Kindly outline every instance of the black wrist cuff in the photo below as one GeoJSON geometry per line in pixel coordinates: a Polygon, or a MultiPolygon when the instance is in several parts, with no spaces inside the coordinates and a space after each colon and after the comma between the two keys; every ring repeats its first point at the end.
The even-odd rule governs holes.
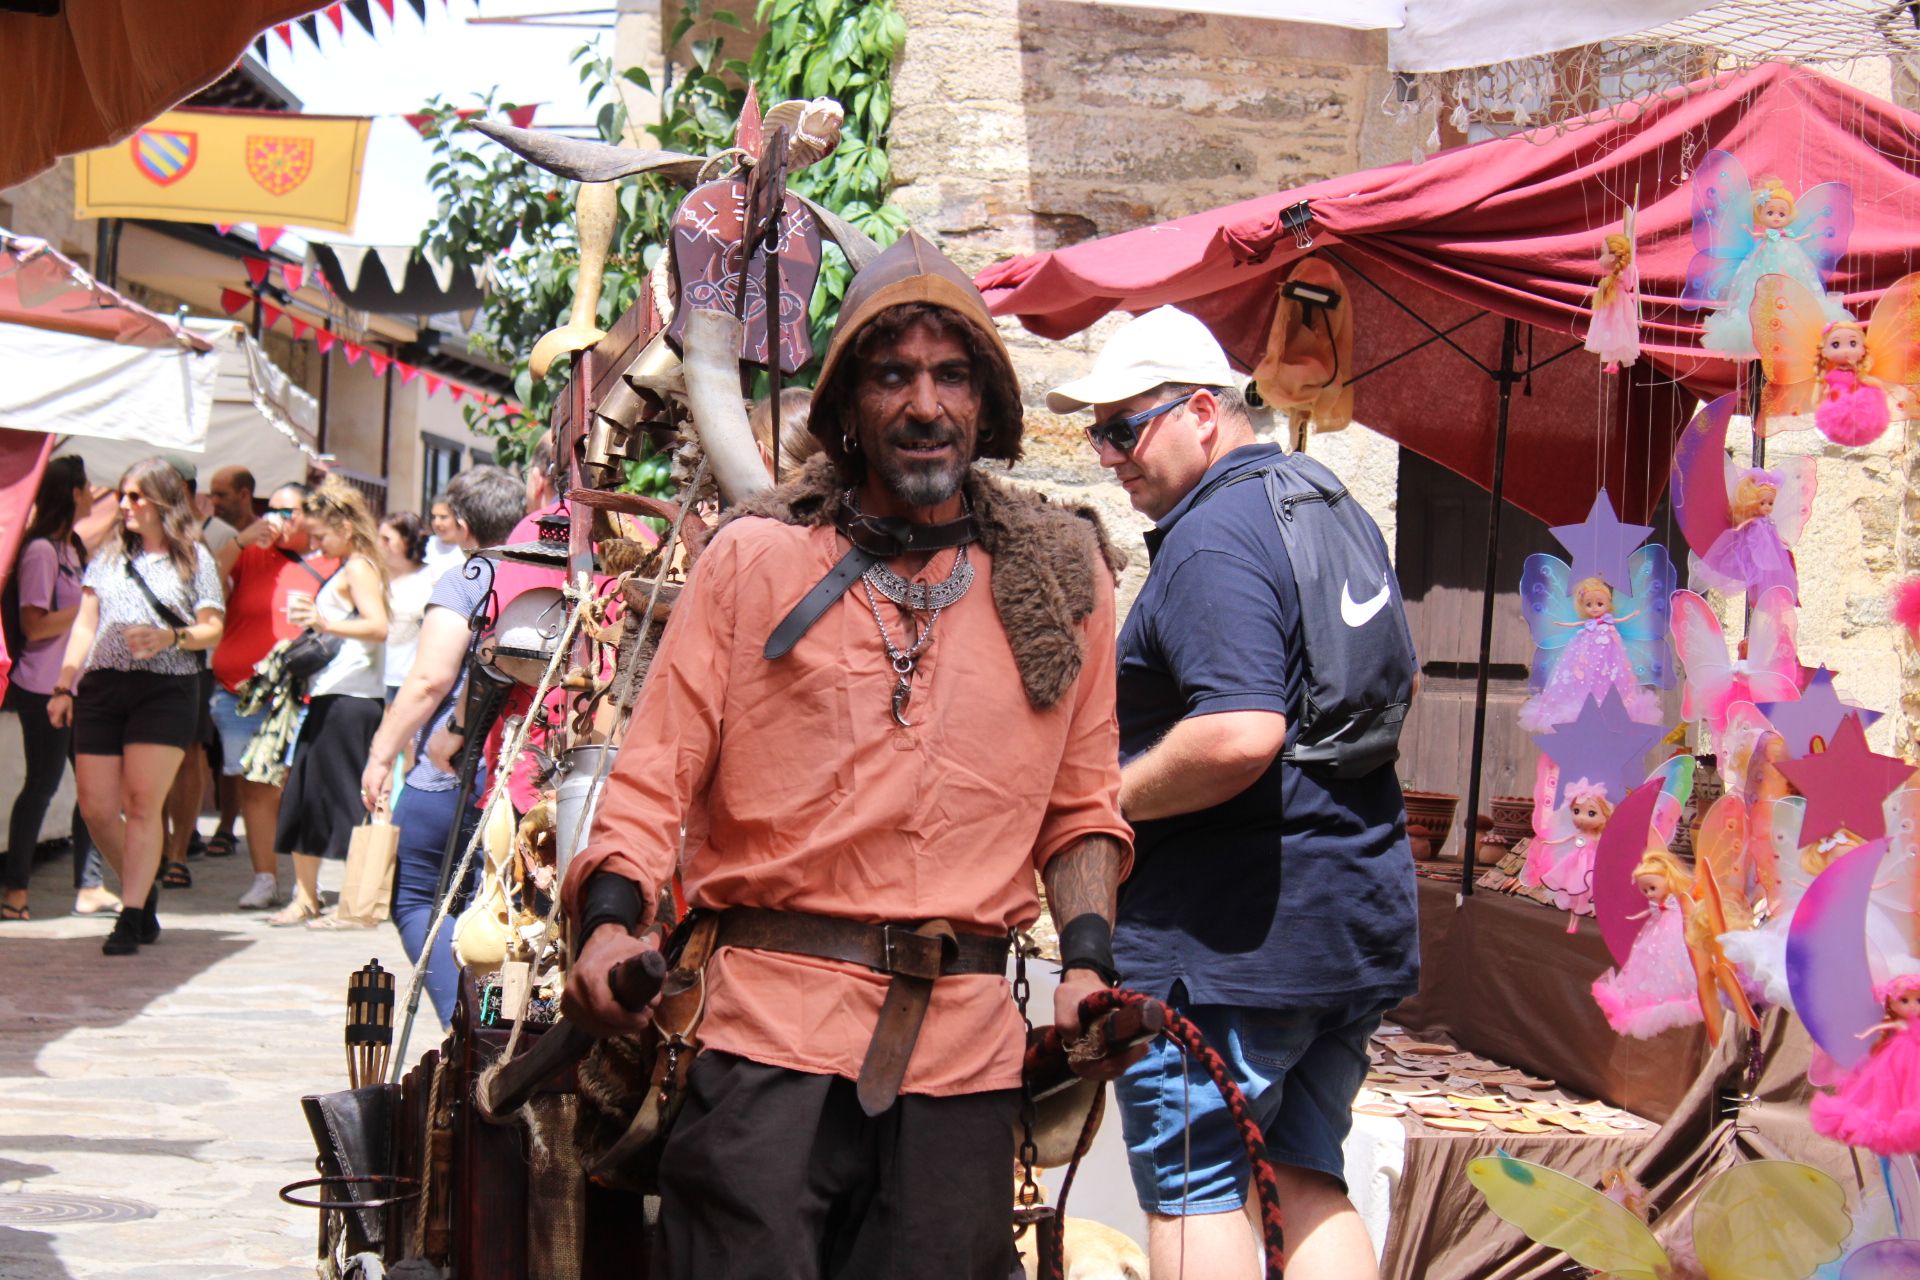
{"type": "Polygon", "coordinates": [[[583,947],[595,931],[604,924],[616,924],[629,931],[643,921],[645,898],[636,882],[609,871],[600,871],[589,878],[581,894],[581,920],[575,943],[576,950],[583,947]]]}
{"type": "Polygon", "coordinates": [[[1077,916],[1060,929],[1061,973],[1077,968],[1086,968],[1095,971],[1109,986],[1118,984],[1119,976],[1114,966],[1111,943],[1112,925],[1097,913],[1088,912],[1077,916]]]}

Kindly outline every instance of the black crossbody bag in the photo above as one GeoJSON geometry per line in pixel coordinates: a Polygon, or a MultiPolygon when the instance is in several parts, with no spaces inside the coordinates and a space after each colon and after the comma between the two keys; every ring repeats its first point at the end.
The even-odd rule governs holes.
{"type": "MultiPolygon", "coordinates": [[[[159,597],[144,577],[135,567],[131,559],[121,562],[128,575],[147,598],[159,616],[176,631],[193,625],[159,597]]],[[[207,661],[205,650],[188,651],[192,653],[198,670],[206,670],[207,661]]]]}
{"type": "MultiPolygon", "coordinates": [[[[344,642],[343,636],[319,634],[309,626],[291,641],[283,657],[284,670],[298,680],[304,682],[324,669],[338,654],[344,642]]],[[[323,576],[303,558],[281,547],[280,553],[310,574],[318,584],[314,597],[317,606],[319,595],[344,566],[345,561],[331,574],[323,576]]]]}

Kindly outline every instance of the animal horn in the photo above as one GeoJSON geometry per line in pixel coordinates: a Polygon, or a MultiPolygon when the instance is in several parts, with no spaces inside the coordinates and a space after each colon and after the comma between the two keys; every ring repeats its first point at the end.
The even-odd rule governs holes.
{"type": "Polygon", "coordinates": [[[740,355],[743,331],[740,321],[727,312],[695,308],[688,313],[683,336],[682,369],[695,432],[708,459],[723,499],[733,505],[770,486],[771,481],[752,434],[746,409],[740,390],[740,355]]]}
{"type": "Polygon", "coordinates": [[[609,182],[643,173],[658,173],[684,185],[693,185],[706,161],[702,158],[677,152],[622,147],[563,137],[544,131],[528,130],[477,118],[470,123],[478,131],[548,172],[584,183],[609,182]]]}

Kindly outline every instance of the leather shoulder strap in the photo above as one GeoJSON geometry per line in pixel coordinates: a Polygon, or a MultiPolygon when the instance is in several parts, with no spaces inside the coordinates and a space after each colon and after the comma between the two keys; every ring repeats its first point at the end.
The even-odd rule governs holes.
{"type": "Polygon", "coordinates": [[[766,660],[776,660],[786,655],[819,619],[861,576],[879,557],[855,545],[850,548],[826,575],[791,610],[770,635],[762,651],[766,660]]]}

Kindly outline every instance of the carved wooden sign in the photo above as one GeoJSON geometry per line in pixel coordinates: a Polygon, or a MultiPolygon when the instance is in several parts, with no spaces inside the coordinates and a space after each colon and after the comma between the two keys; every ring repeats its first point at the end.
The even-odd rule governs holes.
{"type": "MultiPolygon", "coordinates": [[[[671,250],[680,299],[667,338],[680,349],[687,316],[692,309],[718,310],[741,316],[743,322],[742,361],[766,366],[769,346],[765,247],[755,251],[743,276],[741,269],[743,227],[747,210],[747,183],[730,177],[707,183],[692,191],[678,209],[672,226],[671,250]],[[740,310],[739,289],[746,289],[745,311],[740,310]]],[[[813,357],[807,314],[821,266],[821,232],[815,216],[791,195],[786,195],[775,239],[779,260],[778,327],[781,371],[791,376],[813,357]]]]}

